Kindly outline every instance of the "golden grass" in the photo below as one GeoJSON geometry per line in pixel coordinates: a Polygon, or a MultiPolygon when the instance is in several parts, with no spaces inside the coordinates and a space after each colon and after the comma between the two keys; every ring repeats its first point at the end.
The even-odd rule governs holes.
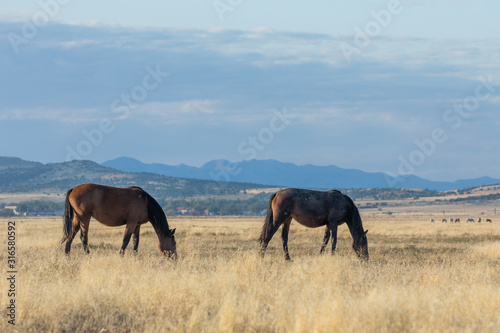
{"type": "Polygon", "coordinates": [[[500,259],[500,241],[496,241],[498,242],[493,242],[485,244],[480,244],[472,247],[471,249],[473,254],[478,255],[476,256],[481,257],[489,259],[500,259]]]}
{"type": "MultiPolygon", "coordinates": [[[[138,255],[129,250],[122,258],[118,254],[124,228],[106,228],[93,220],[88,238],[92,254],[84,255],[79,239],[75,239],[70,257],[66,257],[59,241],[62,235],[62,221],[50,219],[29,219],[17,221],[18,260],[17,331],[22,332],[353,332],[498,332],[500,325],[498,308],[500,296],[500,224],[445,224],[395,218],[388,220],[365,218],[365,228],[369,230],[370,263],[366,264],[359,262],[350,248],[351,239],[346,226],[340,226],[337,255],[318,255],[323,229],[307,229],[293,222],[290,234],[289,247],[293,262],[284,262],[279,233],[274,236],[264,260],[258,256],[257,238],[262,224],[262,218],[200,219],[169,219],[171,226],[177,228],[179,260],[175,263],[161,258],[153,228],[143,227],[138,255]]],[[[2,264],[0,332],[13,330],[5,318],[6,290],[6,264],[2,264]]],[[[0,262],[6,263],[6,250],[0,252],[0,262]]],[[[1,220],[0,230],[6,230],[7,221],[1,220]]]]}

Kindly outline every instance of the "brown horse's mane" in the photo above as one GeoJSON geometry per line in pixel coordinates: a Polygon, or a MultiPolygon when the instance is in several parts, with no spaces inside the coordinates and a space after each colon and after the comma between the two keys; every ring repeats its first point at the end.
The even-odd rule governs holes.
{"type": "Polygon", "coordinates": [[[147,201],[149,219],[154,228],[160,231],[162,235],[167,236],[170,234],[170,230],[168,224],[166,216],[162,208],[154,198],[141,188],[136,186],[132,186],[131,188],[135,188],[141,190],[144,196],[147,201]]]}

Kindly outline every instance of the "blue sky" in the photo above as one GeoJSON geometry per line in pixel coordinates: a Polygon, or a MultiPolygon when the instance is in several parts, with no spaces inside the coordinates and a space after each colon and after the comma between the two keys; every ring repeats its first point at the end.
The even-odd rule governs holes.
{"type": "Polygon", "coordinates": [[[199,165],[216,158],[240,161],[247,158],[274,159],[300,164],[337,165],[342,167],[399,174],[409,173],[435,180],[451,180],[484,176],[500,178],[499,162],[500,50],[500,3],[493,1],[339,1],[313,4],[300,1],[217,1],[108,1],[47,0],[43,1],[0,2],[0,101],[0,154],[44,162],[58,162],[77,157],[101,162],[121,156],[135,157],[145,162],[199,165]]]}

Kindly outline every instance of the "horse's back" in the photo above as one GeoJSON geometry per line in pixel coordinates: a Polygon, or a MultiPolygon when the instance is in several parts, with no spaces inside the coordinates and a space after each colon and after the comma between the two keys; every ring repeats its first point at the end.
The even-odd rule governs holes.
{"type": "Polygon", "coordinates": [[[147,221],[147,205],[145,193],[140,187],[119,188],[96,184],[88,183],[74,187],[70,195],[70,202],[76,212],[81,216],[91,216],[103,223],[109,225],[121,225],[123,222],[131,217],[142,222],[147,221]]]}
{"type": "Polygon", "coordinates": [[[292,202],[296,204],[303,204],[307,206],[329,205],[334,203],[340,201],[344,202],[346,200],[344,195],[340,191],[336,190],[324,191],[312,190],[296,188],[287,188],[277,192],[275,197],[281,201],[285,201],[292,202]]]}
{"type": "Polygon", "coordinates": [[[138,199],[144,198],[144,192],[141,188],[136,186],[132,186],[127,188],[120,188],[97,184],[89,183],[85,183],[77,186],[73,188],[71,195],[74,197],[89,197],[89,196],[100,199],[109,198],[113,198],[124,199],[131,198],[131,199],[140,198],[138,199]]]}
{"type": "Polygon", "coordinates": [[[342,216],[347,213],[348,203],[345,197],[341,192],[336,190],[326,191],[322,191],[294,188],[287,188],[277,192],[273,201],[273,209],[290,215],[297,221],[302,224],[309,227],[316,227],[327,224],[332,214],[342,216]]]}

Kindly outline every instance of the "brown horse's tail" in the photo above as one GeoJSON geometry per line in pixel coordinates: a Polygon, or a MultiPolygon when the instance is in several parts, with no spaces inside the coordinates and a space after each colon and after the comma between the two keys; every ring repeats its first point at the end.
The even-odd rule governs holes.
{"type": "Polygon", "coordinates": [[[63,237],[61,241],[61,243],[65,242],[70,236],[72,234],[73,230],[73,223],[74,213],[73,208],[70,203],[69,201],[69,197],[73,189],[71,189],[67,192],[65,202],[65,209],[62,216],[63,218],[63,237]]]}
{"type": "Polygon", "coordinates": [[[261,234],[259,238],[259,241],[261,244],[265,242],[271,232],[273,225],[273,219],[274,221],[272,206],[273,199],[275,198],[276,194],[275,192],[270,198],[268,206],[267,212],[261,234]]]}

